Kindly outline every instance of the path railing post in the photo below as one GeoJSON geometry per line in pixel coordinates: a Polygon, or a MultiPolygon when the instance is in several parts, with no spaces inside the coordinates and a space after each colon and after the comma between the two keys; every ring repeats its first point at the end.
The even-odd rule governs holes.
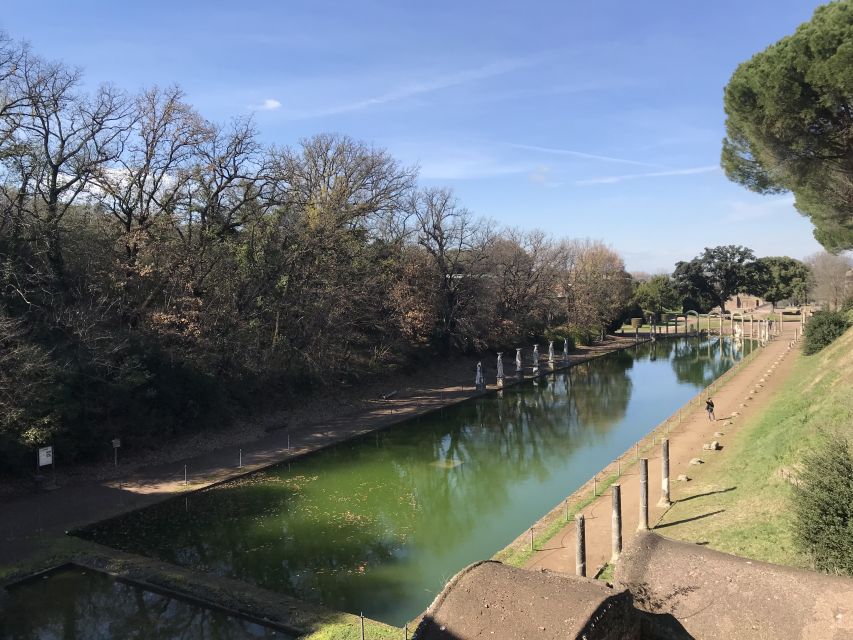
{"type": "Polygon", "coordinates": [[[669,457],[669,443],[668,438],[663,438],[662,443],[661,470],[662,472],[661,498],[658,504],[661,507],[667,507],[671,506],[670,497],[669,457]]]}
{"type": "Polygon", "coordinates": [[[575,515],[576,533],[576,575],[586,577],[586,559],[585,536],[585,520],[582,514],[575,515]]]}
{"type": "Polygon", "coordinates": [[[615,563],[621,554],[622,548],[622,528],[621,505],[621,487],[619,483],[612,485],[612,550],[611,563],[615,563]]]}
{"type": "Polygon", "coordinates": [[[640,460],[640,495],[639,518],[638,531],[648,530],[648,499],[649,495],[648,486],[648,459],[644,458],[640,460]]]}

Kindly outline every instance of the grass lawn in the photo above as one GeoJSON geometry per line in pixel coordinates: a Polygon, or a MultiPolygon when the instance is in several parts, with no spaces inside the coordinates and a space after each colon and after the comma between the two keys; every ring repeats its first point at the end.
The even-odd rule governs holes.
{"type": "Polygon", "coordinates": [[[853,328],[834,343],[815,355],[799,357],[789,378],[772,398],[772,403],[767,411],[734,428],[719,426],[728,435],[723,439],[726,449],[717,461],[691,471],[691,482],[674,486],[674,497],[679,500],[658,524],[658,532],[667,537],[704,544],[716,549],[742,556],[787,565],[808,566],[808,560],[799,554],[793,543],[790,475],[795,474],[804,454],[819,440],[821,431],[837,431],[853,437],[853,328]]]}

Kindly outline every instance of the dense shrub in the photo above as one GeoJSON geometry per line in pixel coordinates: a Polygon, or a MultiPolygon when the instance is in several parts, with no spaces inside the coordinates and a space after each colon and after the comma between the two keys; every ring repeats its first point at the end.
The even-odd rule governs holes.
{"type": "Polygon", "coordinates": [[[817,449],[805,457],[804,469],[794,490],[795,540],[800,550],[810,558],[815,568],[821,571],[844,574],[853,576],[853,453],[850,442],[842,435],[831,435],[817,449]]]}
{"type": "Polygon", "coordinates": [[[555,344],[555,351],[558,353],[562,353],[565,338],[568,339],[568,347],[569,351],[573,351],[576,345],[574,336],[570,327],[564,325],[562,326],[551,329],[547,329],[544,333],[544,338],[547,340],[553,340],[555,344]]]}
{"type": "Polygon", "coordinates": [[[820,311],[814,314],[805,327],[805,340],[804,351],[807,355],[816,353],[831,343],[845,332],[850,325],[847,315],[841,312],[820,311]]]}

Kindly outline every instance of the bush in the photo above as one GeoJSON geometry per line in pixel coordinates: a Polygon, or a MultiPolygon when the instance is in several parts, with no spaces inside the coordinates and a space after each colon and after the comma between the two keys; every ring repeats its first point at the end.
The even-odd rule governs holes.
{"type": "Polygon", "coordinates": [[[853,576],[853,454],[849,441],[843,436],[836,434],[828,437],[820,447],[805,457],[804,468],[795,487],[793,496],[795,541],[800,550],[810,558],[815,568],[828,573],[838,573],[853,576]]]}
{"type": "Polygon", "coordinates": [[[814,314],[811,319],[807,322],[804,333],[805,339],[804,352],[808,355],[817,353],[843,334],[851,324],[847,315],[841,312],[820,311],[814,314]]]}
{"type": "Polygon", "coordinates": [[[565,338],[568,339],[568,348],[570,352],[574,350],[575,346],[575,338],[568,326],[562,326],[551,329],[547,329],[544,333],[544,338],[547,340],[553,340],[555,344],[555,351],[558,353],[562,353],[565,338]]]}

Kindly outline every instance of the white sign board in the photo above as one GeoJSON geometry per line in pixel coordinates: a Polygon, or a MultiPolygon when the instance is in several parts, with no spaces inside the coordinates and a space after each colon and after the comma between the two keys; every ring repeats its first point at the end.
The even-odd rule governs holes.
{"type": "Polygon", "coordinates": [[[41,467],[53,464],[53,447],[51,446],[39,448],[38,453],[38,457],[39,467],[41,467]]]}
{"type": "Polygon", "coordinates": [[[118,438],[116,438],[112,440],[112,444],[113,448],[119,448],[121,445],[121,440],[118,438]]]}

